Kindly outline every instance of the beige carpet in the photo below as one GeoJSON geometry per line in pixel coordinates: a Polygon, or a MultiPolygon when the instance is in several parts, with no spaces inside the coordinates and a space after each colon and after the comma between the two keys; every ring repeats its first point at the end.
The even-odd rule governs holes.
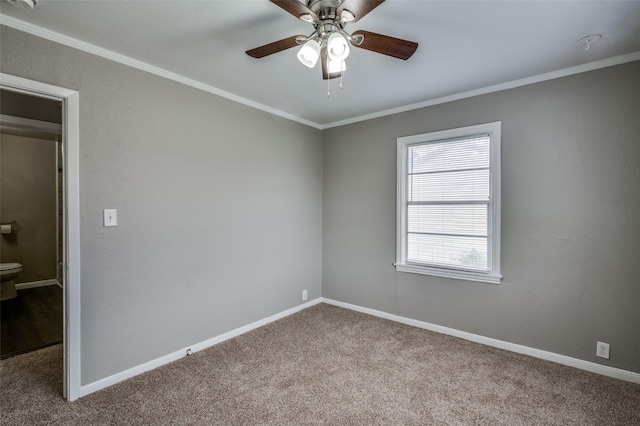
{"type": "Polygon", "coordinates": [[[58,424],[69,425],[171,424],[270,425],[326,424],[337,425],[428,425],[432,424],[541,425],[640,425],[640,385],[621,381],[388,321],[328,305],[321,304],[188,357],[70,403],[61,398],[62,377],[61,345],[1,361],[0,425],[58,424]]]}

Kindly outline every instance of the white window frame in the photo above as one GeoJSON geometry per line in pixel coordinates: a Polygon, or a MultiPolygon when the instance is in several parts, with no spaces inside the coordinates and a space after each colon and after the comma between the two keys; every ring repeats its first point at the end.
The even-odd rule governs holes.
{"type": "Polygon", "coordinates": [[[500,264],[501,183],[501,121],[490,123],[397,138],[397,198],[396,261],[395,266],[397,271],[497,284],[501,282],[500,264]],[[487,257],[489,271],[474,271],[462,269],[422,265],[407,262],[407,185],[408,147],[413,145],[464,137],[476,135],[482,133],[488,133],[490,138],[490,187],[488,223],[488,250],[487,257]]]}

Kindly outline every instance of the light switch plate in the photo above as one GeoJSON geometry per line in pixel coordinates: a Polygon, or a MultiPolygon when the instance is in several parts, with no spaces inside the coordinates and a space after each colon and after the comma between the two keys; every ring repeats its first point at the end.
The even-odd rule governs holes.
{"type": "Polygon", "coordinates": [[[117,226],[117,209],[104,209],[104,227],[112,227],[117,226]]]}

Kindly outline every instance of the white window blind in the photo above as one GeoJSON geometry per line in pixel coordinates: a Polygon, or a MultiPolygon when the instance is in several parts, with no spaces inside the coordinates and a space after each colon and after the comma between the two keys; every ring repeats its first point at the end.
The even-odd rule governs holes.
{"type": "Polygon", "coordinates": [[[485,134],[456,140],[446,140],[408,146],[407,201],[407,228],[408,238],[407,261],[442,266],[457,266],[478,270],[487,271],[487,226],[489,194],[489,135],[485,134]]]}
{"type": "Polygon", "coordinates": [[[408,272],[431,273],[440,275],[494,282],[499,275],[499,252],[499,222],[496,222],[499,194],[499,182],[495,181],[499,173],[499,144],[499,123],[491,123],[487,131],[469,133],[484,127],[478,126],[399,139],[399,184],[398,209],[399,215],[397,268],[408,272]]]}

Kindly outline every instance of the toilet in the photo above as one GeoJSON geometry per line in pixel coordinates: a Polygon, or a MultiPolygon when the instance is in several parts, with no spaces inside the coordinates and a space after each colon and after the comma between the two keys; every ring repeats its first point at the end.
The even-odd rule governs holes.
{"type": "Polygon", "coordinates": [[[9,299],[15,298],[17,295],[15,284],[15,278],[19,276],[22,271],[22,265],[19,263],[0,263],[0,300],[3,301],[9,299]]]}

